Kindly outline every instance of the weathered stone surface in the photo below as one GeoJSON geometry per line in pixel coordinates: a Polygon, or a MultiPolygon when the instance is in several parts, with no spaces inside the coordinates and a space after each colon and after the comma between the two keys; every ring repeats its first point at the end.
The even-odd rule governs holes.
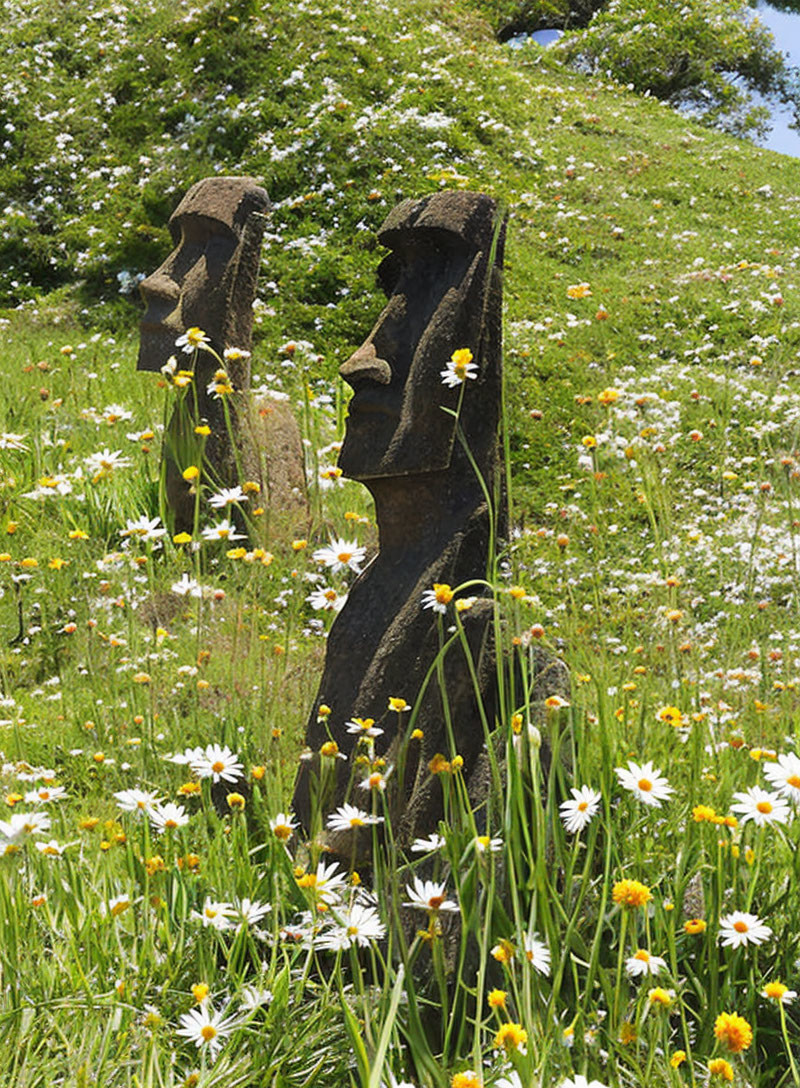
{"type": "Polygon", "coordinates": [[[220,363],[209,351],[197,352],[194,392],[186,397],[187,411],[173,413],[163,442],[167,501],[173,513],[175,532],[192,531],[195,501],[190,485],[182,478],[182,450],[192,447],[194,426],[203,419],[212,429],[204,450],[204,468],[215,486],[233,486],[247,478],[257,480],[282,505],[291,502],[302,509],[305,503],[303,456],[298,429],[288,409],[261,414],[250,403],[252,323],[263,233],[270,204],[267,192],[249,177],[213,177],[198,182],[185,195],[168,222],[176,246],[162,265],[139,285],[146,308],[141,324],[138,369],[160,371],[175,354],[180,368],[190,361],[175,348],[176,339],[194,325],[205,331],[216,354],[222,357],[226,348],[240,348],[242,356],[223,363],[235,391],[223,401],[207,389],[220,363]],[[268,467],[269,477],[262,481],[261,468],[268,467]],[[278,450],[288,463],[277,464],[278,450]]]}
{"type": "MultiPolygon", "coordinates": [[[[323,677],[307,729],[307,744],[316,754],[329,733],[348,755],[358,740],[344,726],[352,717],[372,717],[384,730],[374,747],[394,768],[390,789],[394,831],[402,844],[435,830],[442,813],[442,786],[427,768],[435,754],[462,755],[466,777],[486,775],[481,755],[486,739],[477,697],[492,728],[497,694],[493,604],[477,586],[464,592],[480,598],[462,615],[475,678],[461,644],[452,645],[442,665],[447,709],[435,675],[426,688],[416,723],[425,737],[406,745],[407,719],[387,710],[389,697],[401,697],[414,704],[441,646],[437,615],[421,607],[423,594],[437,582],[454,586],[486,576],[490,542],[489,514],[483,487],[456,431],[456,421],[442,408],[460,409],[460,426],[489,495],[499,489],[497,444],[501,381],[501,277],[504,231],[495,202],[481,193],[449,192],[403,203],[390,214],[377,237],[391,251],[378,270],[389,301],[366,341],[340,369],[354,390],[339,462],[345,476],[363,482],[374,497],[380,542],[378,555],[354,583],[346,604],[331,628],[323,677]],[[445,388],[439,374],[455,350],[469,347],[479,370],[463,387],[445,388]],[[323,702],[332,709],[328,724],[318,721],[317,706],[323,702]]],[[[309,833],[317,804],[319,755],[303,763],[294,798],[295,810],[309,833]]],[[[321,802],[326,813],[350,795],[356,803],[368,803],[367,796],[349,782],[350,762],[335,760],[334,784],[321,802]]],[[[356,856],[350,833],[325,834],[325,841],[338,854],[356,856]]]]}

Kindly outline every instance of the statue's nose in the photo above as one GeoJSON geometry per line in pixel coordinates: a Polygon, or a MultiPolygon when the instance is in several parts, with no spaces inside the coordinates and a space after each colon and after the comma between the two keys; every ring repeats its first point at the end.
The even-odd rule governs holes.
{"type": "Polygon", "coordinates": [[[368,340],[350,356],[348,360],[340,366],[339,374],[350,384],[354,385],[362,381],[372,381],[386,386],[391,382],[392,372],[390,365],[387,361],[379,357],[372,341],[368,340]]]}

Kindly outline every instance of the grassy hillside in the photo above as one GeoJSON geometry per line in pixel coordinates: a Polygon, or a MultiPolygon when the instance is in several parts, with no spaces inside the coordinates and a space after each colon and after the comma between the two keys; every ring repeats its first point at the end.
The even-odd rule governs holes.
{"type": "MultiPolygon", "coordinates": [[[[786,1041],[797,1035],[797,1009],[762,994],[777,979],[798,990],[797,822],[734,821],[734,794],[764,783],[764,766],[796,749],[800,656],[798,534],[800,391],[796,162],[698,127],[654,101],[563,69],[535,45],[516,51],[497,43],[474,3],[89,3],[6,3],[3,31],[0,268],[5,395],[0,402],[0,745],[6,809],[0,829],[1,1084],[15,1085],[395,1086],[570,1085],[580,1072],[607,1085],[705,1084],[710,1062],[731,1060],[738,1084],[800,1084],[786,1041]],[[373,874],[388,943],[335,956],[316,949],[315,849],[296,873],[274,828],[285,811],[332,616],[308,600],[315,587],[345,592],[352,574],[325,572],[311,555],[332,533],[374,546],[369,504],[357,485],[326,486],[346,402],[336,371],[378,314],[376,229],[398,199],[459,185],[491,192],[510,208],[504,326],[515,532],[496,570],[497,600],[519,644],[539,638],[571,668],[571,704],[537,724],[570,747],[572,776],[538,767],[531,733],[531,766],[507,787],[535,829],[535,850],[513,809],[494,828],[505,853],[479,855],[467,813],[453,819],[442,864],[462,905],[464,931],[488,972],[476,976],[471,951],[449,993],[403,981],[396,967],[438,956],[435,916],[409,952],[395,920],[405,887],[373,874]],[[291,399],[307,441],[312,524],[264,529],[265,546],[130,536],[132,521],[158,518],[158,441],[173,389],[135,370],[137,303],[124,289],[169,250],[166,218],[191,183],[207,174],[244,172],[264,182],[274,202],[256,311],[255,385],[291,399]],[[210,741],[229,746],[246,768],[250,797],[221,818],[210,803],[210,781],[165,758],[210,741]],[[113,797],[136,787],[187,806],[187,826],[157,830],[113,797]],[[603,795],[593,824],[576,836],[558,820],[557,791],[585,784],[603,795]],[[642,805],[614,771],[649,760],[675,790],[661,809],[642,805]],[[719,945],[727,914],[756,913],[773,931],[768,941],[733,951],[719,945]],[[224,1049],[177,1034],[192,1007],[208,1010],[197,984],[208,984],[224,1049]],[[487,910],[495,877],[519,864],[515,924],[487,910]],[[736,1011],[755,1029],[753,1044],[736,1051],[714,1029],[718,1016],[736,1011]],[[639,881],[652,895],[647,912],[619,905],[612,890],[623,878],[639,881]],[[664,960],[661,977],[636,982],[624,965],[641,948],[664,960]],[[553,959],[547,978],[521,950],[525,932],[544,941],[553,959]],[[528,1031],[526,1052],[494,1042],[504,1023],[528,1031]],[[12,835],[12,816],[43,812],[51,826],[12,835]],[[505,938],[521,953],[501,967],[489,951],[505,938]],[[249,928],[244,899],[273,908],[249,928]],[[490,985],[504,988],[507,1005],[486,1005],[490,985]],[[236,925],[215,928],[213,903],[236,925]],[[63,786],[58,803],[32,795],[63,786]]],[[[508,707],[499,723],[514,768],[513,728],[508,707]]]]}

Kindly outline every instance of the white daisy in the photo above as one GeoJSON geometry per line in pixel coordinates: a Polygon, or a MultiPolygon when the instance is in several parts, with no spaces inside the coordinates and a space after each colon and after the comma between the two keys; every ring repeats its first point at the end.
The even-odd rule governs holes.
{"type": "Polygon", "coordinates": [[[195,598],[199,598],[203,596],[204,592],[203,588],[198,581],[184,572],[179,581],[171,585],[171,591],[176,594],[182,596],[190,596],[195,598]]]}
{"type": "Polygon", "coordinates": [[[345,603],[347,598],[347,594],[341,594],[331,587],[323,586],[315,589],[305,598],[314,610],[329,610],[337,612],[341,610],[345,603]]]}
{"type": "Polygon", "coordinates": [[[626,959],[625,964],[626,973],[632,978],[657,974],[666,967],[666,962],[663,958],[650,954],[646,949],[638,949],[634,955],[626,959]]]}
{"type": "Polygon", "coordinates": [[[306,874],[298,879],[298,884],[302,887],[312,889],[316,898],[329,905],[337,903],[340,899],[340,893],[347,885],[348,881],[347,874],[340,870],[338,863],[327,863],[320,861],[315,872],[306,874]]]}
{"type": "Polygon", "coordinates": [[[562,820],[567,831],[575,834],[586,828],[598,811],[602,798],[600,792],[585,785],[579,788],[571,787],[572,799],[562,802],[559,807],[562,820]]]}
{"type": "Polygon", "coordinates": [[[738,802],[731,805],[731,811],[738,815],[742,824],[752,820],[758,827],[764,827],[774,823],[786,823],[790,817],[790,810],[789,803],[778,793],[765,790],[757,786],[752,786],[745,791],[735,792],[734,799],[738,802]]]}
{"type": "Polygon", "coordinates": [[[430,912],[438,912],[443,911],[454,912],[459,910],[456,901],[445,899],[445,883],[438,883],[428,880],[423,880],[415,876],[412,885],[406,885],[406,892],[411,898],[402,905],[420,909],[430,912]]]}
{"type": "Polygon", "coordinates": [[[631,792],[642,802],[653,807],[660,807],[662,802],[668,800],[673,789],[661,775],[660,771],[656,770],[651,762],[639,765],[630,760],[627,768],[616,768],[615,772],[622,786],[631,792]]]}
{"type": "Polygon", "coordinates": [[[376,908],[356,903],[349,908],[341,912],[339,924],[324,932],[317,943],[321,948],[334,951],[355,945],[366,947],[372,942],[384,938],[386,931],[376,908]]]}
{"type": "Polygon", "coordinates": [[[67,792],[65,787],[59,786],[40,786],[30,791],[26,792],[24,799],[26,803],[37,804],[43,804],[59,802],[67,798],[67,792]]]}
{"type": "Polygon", "coordinates": [[[54,857],[62,857],[67,844],[61,844],[56,840],[52,839],[47,842],[42,842],[38,841],[34,843],[36,849],[45,856],[54,857]]]}
{"type": "Polygon", "coordinates": [[[165,803],[156,805],[150,809],[149,814],[151,826],[156,833],[162,834],[167,831],[177,829],[186,825],[189,821],[190,817],[183,806],[172,802],[165,803]]]}
{"type": "Polygon", "coordinates": [[[201,921],[204,927],[214,929],[221,932],[232,929],[234,925],[230,917],[236,913],[233,904],[223,901],[216,901],[207,896],[200,912],[192,911],[191,918],[201,921]]]}
{"type": "Polygon", "coordinates": [[[476,379],[478,372],[478,367],[473,361],[472,352],[467,348],[455,350],[450,359],[446,364],[444,369],[439,373],[444,385],[451,388],[464,384],[469,379],[476,379]]]}
{"type": "Polygon", "coordinates": [[[243,1011],[248,1012],[252,1012],[261,1007],[268,1006],[273,1000],[273,995],[272,991],[266,988],[260,988],[254,985],[248,985],[243,987],[239,994],[240,1006],[243,1011]]]}
{"type": "Polygon", "coordinates": [[[348,733],[361,736],[376,737],[383,734],[384,730],[376,726],[373,718],[363,718],[356,717],[346,722],[346,729],[348,733]]]}
{"type": "Polygon", "coordinates": [[[496,837],[493,838],[487,835],[479,835],[473,840],[473,844],[478,854],[493,853],[501,852],[503,846],[503,842],[502,838],[496,837]]]}
{"type": "Polygon", "coordinates": [[[272,909],[271,904],[266,904],[246,898],[237,901],[235,905],[236,915],[240,920],[237,928],[240,930],[244,928],[255,927],[272,909]]]}
{"type": "Polygon", "coordinates": [[[735,911],[719,919],[719,939],[722,946],[736,948],[754,944],[758,945],[772,937],[772,930],[754,914],[739,911],[735,911]]]}
{"type": "Polygon", "coordinates": [[[551,954],[549,949],[536,933],[525,934],[523,945],[525,957],[537,972],[549,977],[551,962],[551,954]]]}
{"type": "Polygon", "coordinates": [[[243,777],[243,766],[236,755],[226,746],[211,744],[206,747],[199,756],[195,755],[190,761],[189,765],[194,774],[200,778],[211,777],[214,783],[221,781],[235,783],[243,777]]]}
{"type": "Polygon", "coordinates": [[[132,813],[138,815],[148,812],[161,803],[156,791],[147,791],[134,788],[117,792],[113,794],[117,802],[118,807],[124,812],[132,813]]]}
{"type": "Polygon", "coordinates": [[[216,541],[220,540],[233,541],[245,539],[244,534],[238,533],[235,526],[227,519],[225,519],[216,525],[205,527],[202,534],[204,539],[208,541],[216,541]]]}
{"type": "Polygon", "coordinates": [[[290,814],[280,812],[274,818],[270,819],[269,824],[271,830],[276,837],[282,842],[287,842],[292,836],[299,825],[290,814]]]}
{"type": "Polygon", "coordinates": [[[221,509],[228,505],[243,502],[247,500],[247,495],[239,485],[233,488],[224,488],[208,498],[209,505],[217,509],[221,509]]]}
{"type": "Polygon", "coordinates": [[[326,566],[334,573],[341,570],[350,569],[356,573],[360,573],[360,565],[366,554],[366,549],[358,545],[356,541],[347,541],[341,538],[331,538],[330,546],[318,549],[313,553],[313,560],[326,566]]]}
{"type": "Polygon", "coordinates": [[[185,353],[191,355],[194,351],[199,349],[208,350],[209,338],[201,328],[195,326],[189,328],[186,332],[177,338],[174,345],[179,348],[185,353]]]}
{"type": "Polygon", "coordinates": [[[347,831],[360,827],[375,824],[382,822],[383,817],[372,815],[347,802],[327,817],[327,828],[334,831],[347,831]]]}
{"type": "Polygon", "coordinates": [[[796,802],[800,802],[800,758],[794,753],[787,753],[778,756],[777,762],[766,762],[763,766],[765,776],[778,793],[796,802]]]}
{"type": "Polygon", "coordinates": [[[438,850],[445,846],[446,840],[440,834],[433,833],[426,838],[418,838],[413,841],[410,848],[412,852],[419,853],[430,853],[438,850]]]}
{"type": "Polygon", "coordinates": [[[223,1011],[216,1011],[208,1001],[181,1015],[179,1019],[181,1026],[176,1033],[189,1039],[199,1048],[207,1047],[213,1059],[223,1045],[226,1039],[237,1025],[236,1017],[224,1017],[223,1011]]]}
{"type": "Polygon", "coordinates": [[[84,463],[94,482],[111,475],[114,470],[129,467],[131,463],[129,459],[124,457],[121,450],[111,451],[107,448],[102,451],[90,455],[84,459],[84,463]]]}
{"type": "Polygon", "coordinates": [[[128,519],[126,523],[126,528],[122,530],[120,535],[127,537],[135,537],[143,541],[152,541],[161,538],[166,534],[166,529],[162,526],[159,516],[151,519],[144,515],[137,519],[128,519]]]}

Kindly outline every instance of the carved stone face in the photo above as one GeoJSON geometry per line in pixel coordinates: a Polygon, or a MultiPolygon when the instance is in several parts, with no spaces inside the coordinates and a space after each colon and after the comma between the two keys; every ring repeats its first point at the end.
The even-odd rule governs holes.
{"type": "Polygon", "coordinates": [[[147,306],[140,325],[139,370],[159,370],[175,352],[175,339],[191,327],[196,325],[205,330],[218,352],[229,346],[248,349],[252,325],[252,304],[256,285],[263,221],[252,213],[264,213],[271,207],[266,193],[250,178],[224,177],[205,179],[192,187],[175,210],[168,224],[176,246],[161,266],[140,284],[140,292],[147,306]]]}
{"type": "Polygon", "coordinates": [[[455,419],[442,410],[442,405],[455,410],[460,391],[443,386],[440,373],[456,349],[470,348],[479,367],[479,378],[464,391],[465,400],[480,401],[482,388],[499,373],[499,360],[490,359],[493,336],[485,320],[489,290],[490,264],[496,207],[493,201],[482,194],[450,192],[402,204],[389,215],[377,237],[392,250],[377,273],[389,300],[367,340],[340,368],[341,376],[355,389],[349,405],[346,432],[338,463],[346,476],[362,481],[445,470],[450,464],[455,436],[455,419]]]}

